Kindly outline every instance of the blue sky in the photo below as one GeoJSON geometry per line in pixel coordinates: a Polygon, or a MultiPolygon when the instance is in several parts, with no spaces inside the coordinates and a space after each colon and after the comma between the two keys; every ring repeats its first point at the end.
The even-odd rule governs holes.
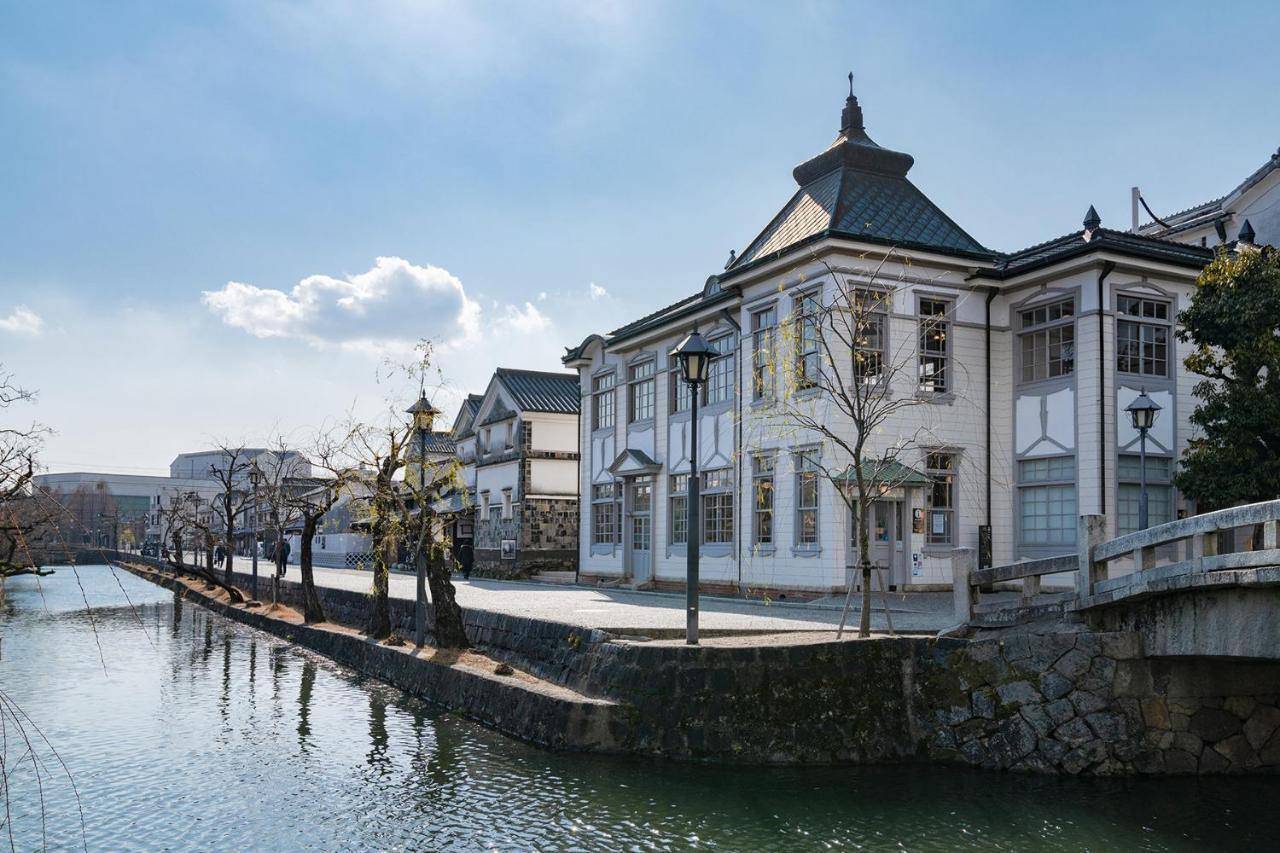
{"type": "Polygon", "coordinates": [[[275,430],[296,436],[351,409],[368,414],[401,389],[376,380],[381,362],[418,336],[441,341],[446,403],[482,385],[497,364],[557,369],[561,349],[688,294],[750,240],[795,189],[789,170],[833,138],[850,69],[874,139],[916,157],[911,179],[976,238],[994,249],[1014,249],[1074,230],[1091,202],[1109,226],[1128,227],[1130,186],[1138,184],[1158,211],[1170,212],[1227,192],[1280,145],[1280,113],[1266,104],[1280,84],[1274,46],[1280,9],[1257,3],[1213,10],[1201,4],[853,3],[622,3],[254,2],[194,4],[63,2],[0,5],[0,361],[42,394],[31,414],[55,428],[45,456],[51,469],[153,470],[215,436],[259,441],[275,430]]]}

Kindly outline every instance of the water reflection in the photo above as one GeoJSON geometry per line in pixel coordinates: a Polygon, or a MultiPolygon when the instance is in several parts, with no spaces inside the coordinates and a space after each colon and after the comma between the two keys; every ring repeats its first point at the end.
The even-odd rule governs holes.
{"type": "Polygon", "coordinates": [[[299,682],[298,701],[298,720],[296,729],[298,736],[299,749],[305,754],[308,749],[308,738],[311,733],[310,718],[310,710],[311,698],[316,676],[316,666],[311,660],[304,660],[299,682]]]}
{"type": "MultiPolygon", "coordinates": [[[[1060,780],[939,770],[935,768],[732,768],[555,754],[509,740],[263,634],[235,625],[129,576],[120,578],[144,619],[110,606],[114,582],[104,570],[80,569],[87,597],[99,604],[96,642],[73,578],[46,578],[44,600],[31,584],[11,581],[0,619],[4,640],[0,685],[30,712],[56,744],[82,789],[89,849],[312,850],[407,849],[682,849],[694,846],[736,850],[818,849],[1158,850],[1269,849],[1280,828],[1271,779],[1060,780]],[[100,643],[108,672],[99,663],[94,643],[100,643]]],[[[64,784],[46,788],[51,848],[78,847],[75,801],[64,784]]],[[[14,828],[16,849],[39,848],[38,808],[31,787],[23,787],[14,828]]]]}

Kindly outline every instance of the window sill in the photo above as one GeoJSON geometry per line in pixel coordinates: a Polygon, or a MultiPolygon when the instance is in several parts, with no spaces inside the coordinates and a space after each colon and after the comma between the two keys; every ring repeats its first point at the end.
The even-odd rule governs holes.
{"type": "Polygon", "coordinates": [[[655,419],[651,417],[634,421],[628,422],[627,427],[629,429],[652,429],[655,423],[655,419]]]}
{"type": "Polygon", "coordinates": [[[952,405],[955,401],[955,392],[929,392],[917,390],[914,395],[916,399],[927,403],[939,405],[952,405]]]}
{"type": "Polygon", "coordinates": [[[751,546],[748,554],[753,557],[774,557],[777,548],[773,545],[756,544],[751,546]]]}
{"type": "Polygon", "coordinates": [[[593,428],[591,435],[593,438],[604,435],[609,435],[614,433],[616,428],[615,426],[607,426],[603,427],[593,428]]]}
{"type": "Polygon", "coordinates": [[[819,556],[823,550],[818,546],[792,546],[791,553],[793,557],[807,558],[819,556]]]}

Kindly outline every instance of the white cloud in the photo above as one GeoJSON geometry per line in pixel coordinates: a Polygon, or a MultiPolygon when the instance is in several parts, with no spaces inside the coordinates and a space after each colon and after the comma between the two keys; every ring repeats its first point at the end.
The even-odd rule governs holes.
{"type": "Polygon", "coordinates": [[[0,317],[0,330],[17,335],[38,336],[43,326],[43,319],[24,305],[17,305],[7,317],[0,317]]]}
{"type": "Polygon", "coordinates": [[[593,300],[598,300],[607,296],[608,294],[607,289],[592,282],[589,285],[590,298],[593,300]]]}
{"type": "Polygon", "coordinates": [[[261,338],[280,337],[301,339],[317,347],[330,345],[348,348],[385,350],[428,337],[442,347],[474,337],[479,333],[480,306],[467,296],[460,280],[444,269],[433,266],[419,266],[397,257],[379,257],[369,271],[339,279],[325,275],[310,275],[287,292],[233,281],[216,291],[204,291],[201,302],[227,324],[261,338]]]}
{"type": "Polygon", "coordinates": [[[550,331],[553,325],[548,317],[540,312],[532,303],[526,302],[522,310],[512,305],[507,306],[504,315],[496,320],[494,325],[497,331],[513,330],[527,334],[550,331]]]}

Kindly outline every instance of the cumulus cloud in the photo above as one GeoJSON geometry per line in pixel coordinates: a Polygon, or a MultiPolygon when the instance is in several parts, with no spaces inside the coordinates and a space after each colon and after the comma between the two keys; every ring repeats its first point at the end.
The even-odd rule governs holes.
{"type": "Polygon", "coordinates": [[[17,335],[38,336],[42,330],[43,324],[42,318],[24,305],[17,305],[7,317],[0,317],[0,330],[17,335]]]}
{"type": "Polygon", "coordinates": [[[552,324],[548,317],[537,309],[532,303],[526,302],[522,310],[513,305],[507,306],[504,314],[495,321],[495,326],[498,331],[512,330],[527,334],[548,331],[552,328],[552,324]]]}
{"type": "Polygon", "coordinates": [[[598,300],[607,296],[608,294],[607,289],[592,282],[589,285],[590,298],[593,300],[598,300]]]}
{"type": "Polygon", "coordinates": [[[287,292],[234,281],[215,291],[203,292],[202,303],[225,323],[261,338],[281,337],[301,339],[313,345],[380,350],[428,337],[444,347],[474,337],[479,333],[480,306],[468,297],[458,277],[436,266],[419,266],[397,257],[379,257],[369,271],[341,278],[315,274],[304,279],[287,292]]]}

